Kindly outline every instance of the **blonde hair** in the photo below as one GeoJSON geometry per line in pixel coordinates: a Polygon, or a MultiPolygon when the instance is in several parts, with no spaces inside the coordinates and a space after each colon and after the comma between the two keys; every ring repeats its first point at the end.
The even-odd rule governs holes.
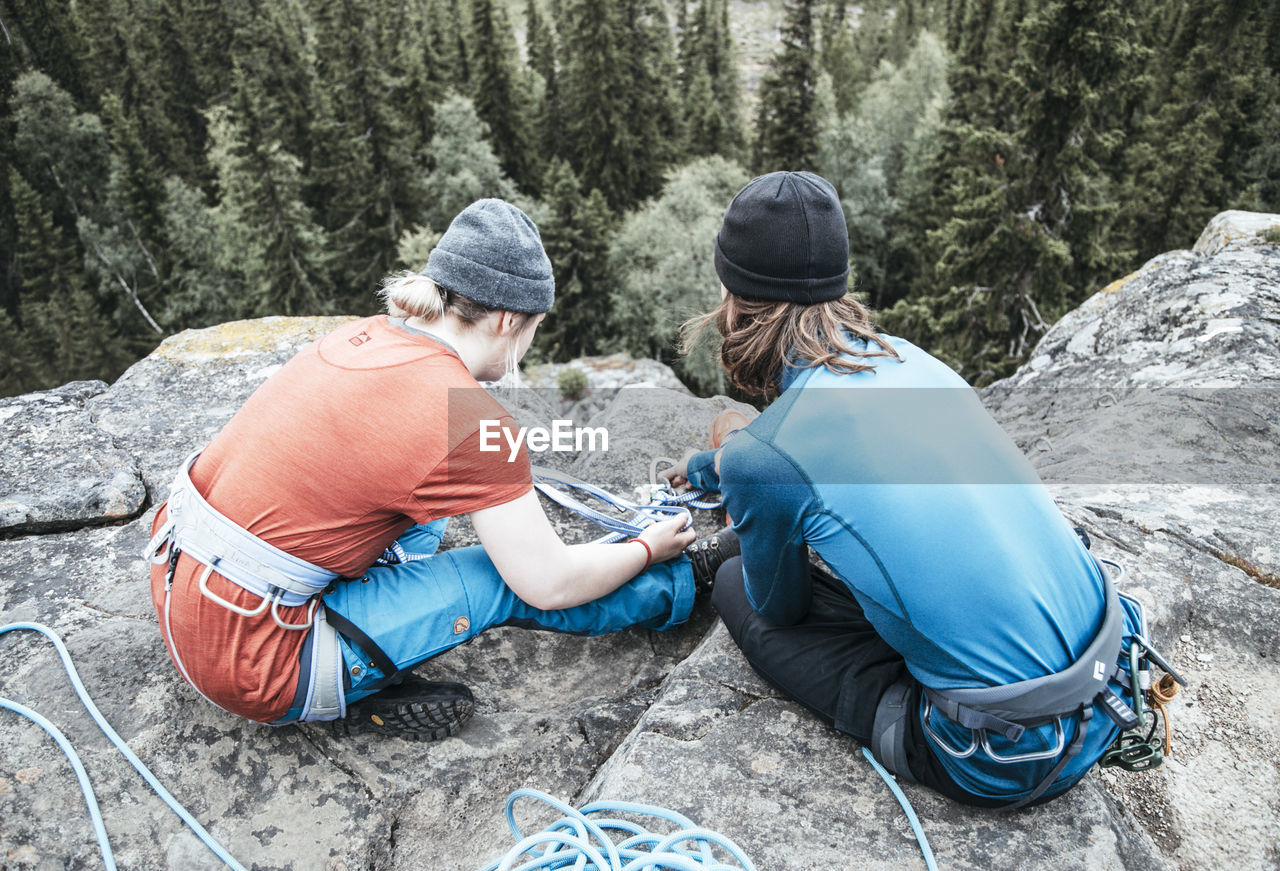
{"type": "MultiPolygon", "coordinates": [[[[447,313],[454,315],[461,323],[463,329],[471,329],[480,321],[499,309],[493,309],[438,285],[435,281],[423,274],[409,271],[401,271],[390,275],[384,279],[378,294],[385,306],[389,316],[400,318],[419,318],[431,323],[441,318],[447,313]]],[[[533,321],[535,314],[512,312],[516,317],[516,329],[505,350],[506,359],[504,380],[517,387],[519,382],[519,371],[516,347],[520,337],[533,321]]]]}
{"type": "Polygon", "coordinates": [[[870,311],[851,294],[827,302],[808,305],[782,301],[749,300],[728,293],[714,310],[686,321],[681,328],[681,353],[688,354],[707,327],[714,323],[723,340],[719,353],[719,360],[733,384],[748,394],[764,396],[776,389],[776,382],[784,367],[811,368],[822,366],[841,375],[874,369],[874,364],[858,360],[870,357],[889,357],[900,359],[891,346],[873,330],[870,311]],[[851,339],[866,342],[865,350],[856,349],[851,339]]]}

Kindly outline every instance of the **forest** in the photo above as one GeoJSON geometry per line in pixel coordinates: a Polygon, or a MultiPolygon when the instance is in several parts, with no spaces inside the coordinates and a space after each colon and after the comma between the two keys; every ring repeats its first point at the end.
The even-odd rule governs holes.
{"type": "Polygon", "coordinates": [[[675,348],[680,322],[718,301],[711,242],[732,195],[754,175],[779,169],[813,169],[837,185],[850,229],[851,289],[873,308],[879,327],[931,350],[977,386],[1010,374],[1056,318],[1160,251],[1191,247],[1206,221],[1224,208],[1280,211],[1280,0],[554,0],[0,0],[0,397],[85,379],[112,380],[169,334],[222,322],[269,315],[372,314],[380,281],[397,270],[418,270],[453,215],[476,198],[499,195],[520,205],[538,224],[557,279],[557,302],[531,354],[546,361],[619,350],[664,360],[698,393],[724,390],[712,347],[680,359],[675,348]],[[768,49],[757,62],[744,47],[758,37],[768,49]]]}

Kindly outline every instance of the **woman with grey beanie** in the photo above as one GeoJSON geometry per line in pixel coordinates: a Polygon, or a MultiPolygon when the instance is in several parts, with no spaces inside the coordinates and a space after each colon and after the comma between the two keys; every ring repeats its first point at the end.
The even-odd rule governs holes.
{"type": "Polygon", "coordinates": [[[694,569],[682,552],[694,539],[679,519],[653,525],[625,545],[566,545],[559,539],[534,494],[527,451],[504,449],[516,426],[509,413],[477,384],[514,371],[554,298],[554,279],[536,227],[520,209],[501,200],[485,198],[456,216],[420,273],[392,277],[383,289],[388,314],[350,322],[304,349],[262,385],[207,447],[183,465],[167,506],[158,512],[151,547],[153,598],[171,657],[184,678],[208,700],[243,717],[274,724],[323,719],[340,732],[382,731],[413,739],[435,739],[454,733],[475,709],[471,692],[461,684],[431,682],[409,673],[413,666],[496,625],[508,624],[590,635],[638,626],[665,630],[686,620],[694,600],[694,569]],[[449,517],[469,513],[481,545],[437,552],[449,517]]]}

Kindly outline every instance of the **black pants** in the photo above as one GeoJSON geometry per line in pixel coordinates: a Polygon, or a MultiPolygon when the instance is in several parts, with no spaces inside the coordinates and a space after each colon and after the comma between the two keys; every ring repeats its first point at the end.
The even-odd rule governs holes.
{"type": "MultiPolygon", "coordinates": [[[[907,672],[903,658],[878,635],[845,584],[816,567],[810,568],[813,585],[811,608],[802,621],[790,626],[774,626],[758,615],[746,600],[740,557],[724,563],[717,573],[711,601],[752,668],[766,681],[813,712],[823,722],[869,746],[876,708],[883,693],[902,678],[911,686],[908,711],[918,710],[922,688],[907,672]]],[[[905,750],[912,778],[958,802],[981,807],[1000,807],[1009,803],[973,795],[955,784],[928,746],[919,717],[909,716],[905,750]]]]}

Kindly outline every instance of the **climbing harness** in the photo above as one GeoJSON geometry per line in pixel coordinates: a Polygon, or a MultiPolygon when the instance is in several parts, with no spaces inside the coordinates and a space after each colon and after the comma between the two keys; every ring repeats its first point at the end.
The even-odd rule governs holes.
{"type": "Polygon", "coordinates": [[[573,476],[541,466],[532,467],[534,485],[539,491],[556,503],[610,531],[595,543],[612,543],[638,536],[648,525],[683,515],[687,524],[693,522],[689,508],[704,509],[720,508],[722,502],[704,500],[704,491],[692,489],[680,494],[666,482],[658,482],[657,470],[659,463],[676,464],[670,458],[658,457],[650,465],[650,485],[640,488],[638,496],[648,502],[627,500],[573,476]],[[571,494],[569,490],[580,492],[604,504],[609,512],[586,503],[571,494]]]}
{"type": "Polygon", "coordinates": [[[185,553],[204,566],[197,588],[205,598],[238,615],[252,619],[268,612],[278,627],[291,631],[313,630],[305,704],[298,719],[306,721],[332,720],[345,716],[346,708],[342,678],[344,667],[336,629],[329,625],[325,609],[320,606],[321,595],[339,575],[294,556],[263,541],[214,509],[191,482],[189,470],[202,451],[196,450],[181,464],[169,492],[166,520],[150,539],[145,556],[153,565],[166,565],[164,608],[165,640],[181,675],[197,692],[173,640],[170,622],[170,598],[173,578],[179,555],[185,553]],[[260,604],[252,609],[239,606],[212,592],[207,583],[214,572],[260,598],[260,604]],[[278,608],[308,605],[305,622],[289,623],[282,618],[278,608]]]}
{"type": "Polygon", "coordinates": [[[502,858],[484,867],[479,871],[534,871],[538,869],[572,868],[576,871],[755,871],[755,866],[737,845],[721,834],[699,827],[679,813],[658,807],[627,802],[604,801],[591,803],[577,810],[541,791],[524,788],[512,792],[506,802],[506,815],[509,828],[518,843],[502,858]],[[540,832],[526,837],[515,820],[514,806],[521,797],[543,802],[565,816],[540,832]],[[649,817],[674,824],[678,829],[670,834],[657,834],[620,815],[649,817]],[[727,864],[715,857],[716,846],[731,857],[735,864],[727,864]],[[623,839],[615,843],[609,832],[620,832],[623,839]]]}
{"type": "MultiPolygon", "coordinates": [[[[1127,648],[1122,646],[1124,627],[1123,611],[1109,566],[1117,570],[1116,581],[1124,572],[1117,564],[1093,557],[1103,579],[1106,603],[1102,628],[1076,662],[1057,673],[1000,686],[938,690],[926,686],[921,725],[935,747],[956,759],[966,759],[981,750],[989,760],[1005,765],[1057,759],[1056,763],[1027,796],[1003,808],[1008,811],[1021,808],[1041,797],[1082,749],[1097,703],[1122,732],[1101,763],[1139,770],[1160,764],[1153,746],[1154,714],[1146,738],[1126,734],[1147,724],[1142,698],[1149,685],[1148,658],[1165,671],[1172,681],[1185,686],[1185,681],[1147,641],[1145,614],[1138,600],[1124,597],[1138,612],[1140,629],[1127,648]],[[1052,723],[1054,727],[1053,745],[1020,753],[997,753],[990,744],[990,732],[1001,735],[1010,742],[1017,742],[1027,730],[1052,723]],[[954,747],[930,726],[930,716],[936,710],[955,724],[970,730],[971,740],[966,747],[954,747]],[[1119,697],[1108,685],[1113,680],[1131,691],[1130,704],[1119,697]],[[1068,744],[1064,720],[1080,718],[1073,737],[1068,744]],[[1127,673],[1114,650],[1127,657],[1127,673]]],[[[896,687],[885,693],[876,709],[871,747],[877,759],[900,777],[911,778],[905,763],[903,694],[893,692],[896,687]]]]}
{"type": "MultiPolygon", "coordinates": [[[[104,734],[165,803],[224,864],[235,871],[246,871],[160,783],[154,775],[109,724],[89,695],[75,668],[68,650],[60,637],[51,629],[38,623],[12,623],[0,627],[0,635],[17,630],[36,631],[46,636],[56,649],[72,686],[85,708],[104,734]]],[[[0,706],[30,719],[52,736],[68,759],[75,773],[86,802],[105,867],[110,871],[115,871],[116,865],[96,798],[80,757],[61,731],[37,712],[9,699],[0,697],[0,706]]]]}

